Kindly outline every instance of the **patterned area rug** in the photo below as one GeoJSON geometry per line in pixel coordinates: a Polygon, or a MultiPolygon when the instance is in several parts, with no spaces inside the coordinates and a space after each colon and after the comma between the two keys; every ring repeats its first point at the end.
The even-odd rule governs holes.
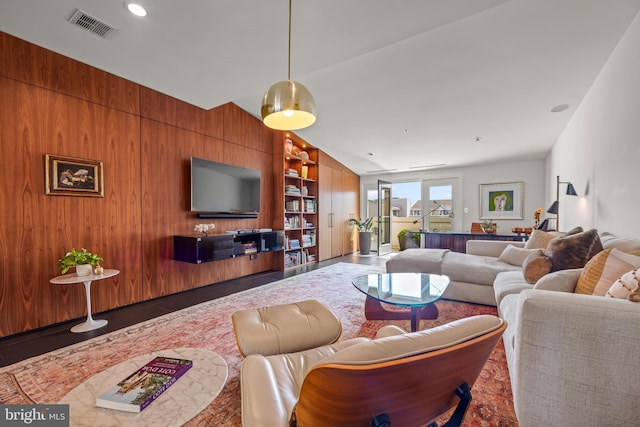
{"type": "MultiPolygon", "coordinates": [[[[235,310],[292,302],[312,298],[320,300],[334,311],[343,323],[343,339],[361,336],[373,337],[378,329],[385,324],[394,323],[408,330],[410,321],[366,321],[363,311],[364,295],[351,285],[351,277],[362,274],[384,272],[382,267],[340,263],[194,306],[77,344],[17,363],[0,369],[0,403],[55,403],[75,387],[96,373],[130,358],[155,351],[179,347],[200,347],[216,352],[226,360],[229,368],[229,375],[226,385],[216,399],[204,411],[184,425],[189,426],[241,426],[239,378],[239,371],[242,359],[236,347],[230,316],[235,310]]],[[[511,390],[502,341],[500,341],[473,388],[473,401],[464,422],[465,426],[513,426],[517,424],[512,402],[511,390]]],[[[440,313],[439,319],[422,321],[419,328],[424,329],[454,320],[479,314],[496,314],[496,309],[492,307],[442,300],[436,303],[440,313]]]]}

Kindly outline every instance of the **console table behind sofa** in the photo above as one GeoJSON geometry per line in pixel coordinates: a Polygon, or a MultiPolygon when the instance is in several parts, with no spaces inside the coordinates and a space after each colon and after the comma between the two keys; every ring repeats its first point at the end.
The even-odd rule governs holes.
{"type": "Polygon", "coordinates": [[[466,242],[469,240],[490,240],[513,241],[519,241],[521,242],[526,240],[526,236],[521,236],[513,234],[506,235],[470,233],[442,233],[421,231],[420,248],[431,248],[448,249],[455,252],[466,253],[466,242]]]}

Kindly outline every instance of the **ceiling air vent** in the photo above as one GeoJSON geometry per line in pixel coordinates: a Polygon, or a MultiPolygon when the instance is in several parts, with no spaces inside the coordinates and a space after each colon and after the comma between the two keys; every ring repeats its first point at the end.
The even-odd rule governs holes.
{"type": "Polygon", "coordinates": [[[118,29],[90,15],[83,11],[76,9],[72,15],[68,20],[71,23],[95,34],[105,39],[109,38],[118,29]]]}

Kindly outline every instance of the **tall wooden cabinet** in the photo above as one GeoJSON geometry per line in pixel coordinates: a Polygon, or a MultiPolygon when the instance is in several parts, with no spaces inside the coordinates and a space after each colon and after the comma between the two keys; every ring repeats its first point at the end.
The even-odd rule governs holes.
{"type": "Polygon", "coordinates": [[[359,193],[360,177],[323,152],[319,152],[318,161],[319,228],[319,259],[323,260],[351,253],[357,250],[357,229],[348,223],[350,218],[359,218],[359,193]]]}

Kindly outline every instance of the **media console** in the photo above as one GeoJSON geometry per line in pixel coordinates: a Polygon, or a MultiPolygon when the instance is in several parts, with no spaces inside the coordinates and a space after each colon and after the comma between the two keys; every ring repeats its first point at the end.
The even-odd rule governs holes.
{"type": "Polygon", "coordinates": [[[198,264],[208,262],[233,258],[237,256],[254,255],[263,252],[279,251],[284,250],[284,231],[272,231],[268,232],[257,232],[249,233],[202,236],[174,236],[174,260],[198,264]]]}

